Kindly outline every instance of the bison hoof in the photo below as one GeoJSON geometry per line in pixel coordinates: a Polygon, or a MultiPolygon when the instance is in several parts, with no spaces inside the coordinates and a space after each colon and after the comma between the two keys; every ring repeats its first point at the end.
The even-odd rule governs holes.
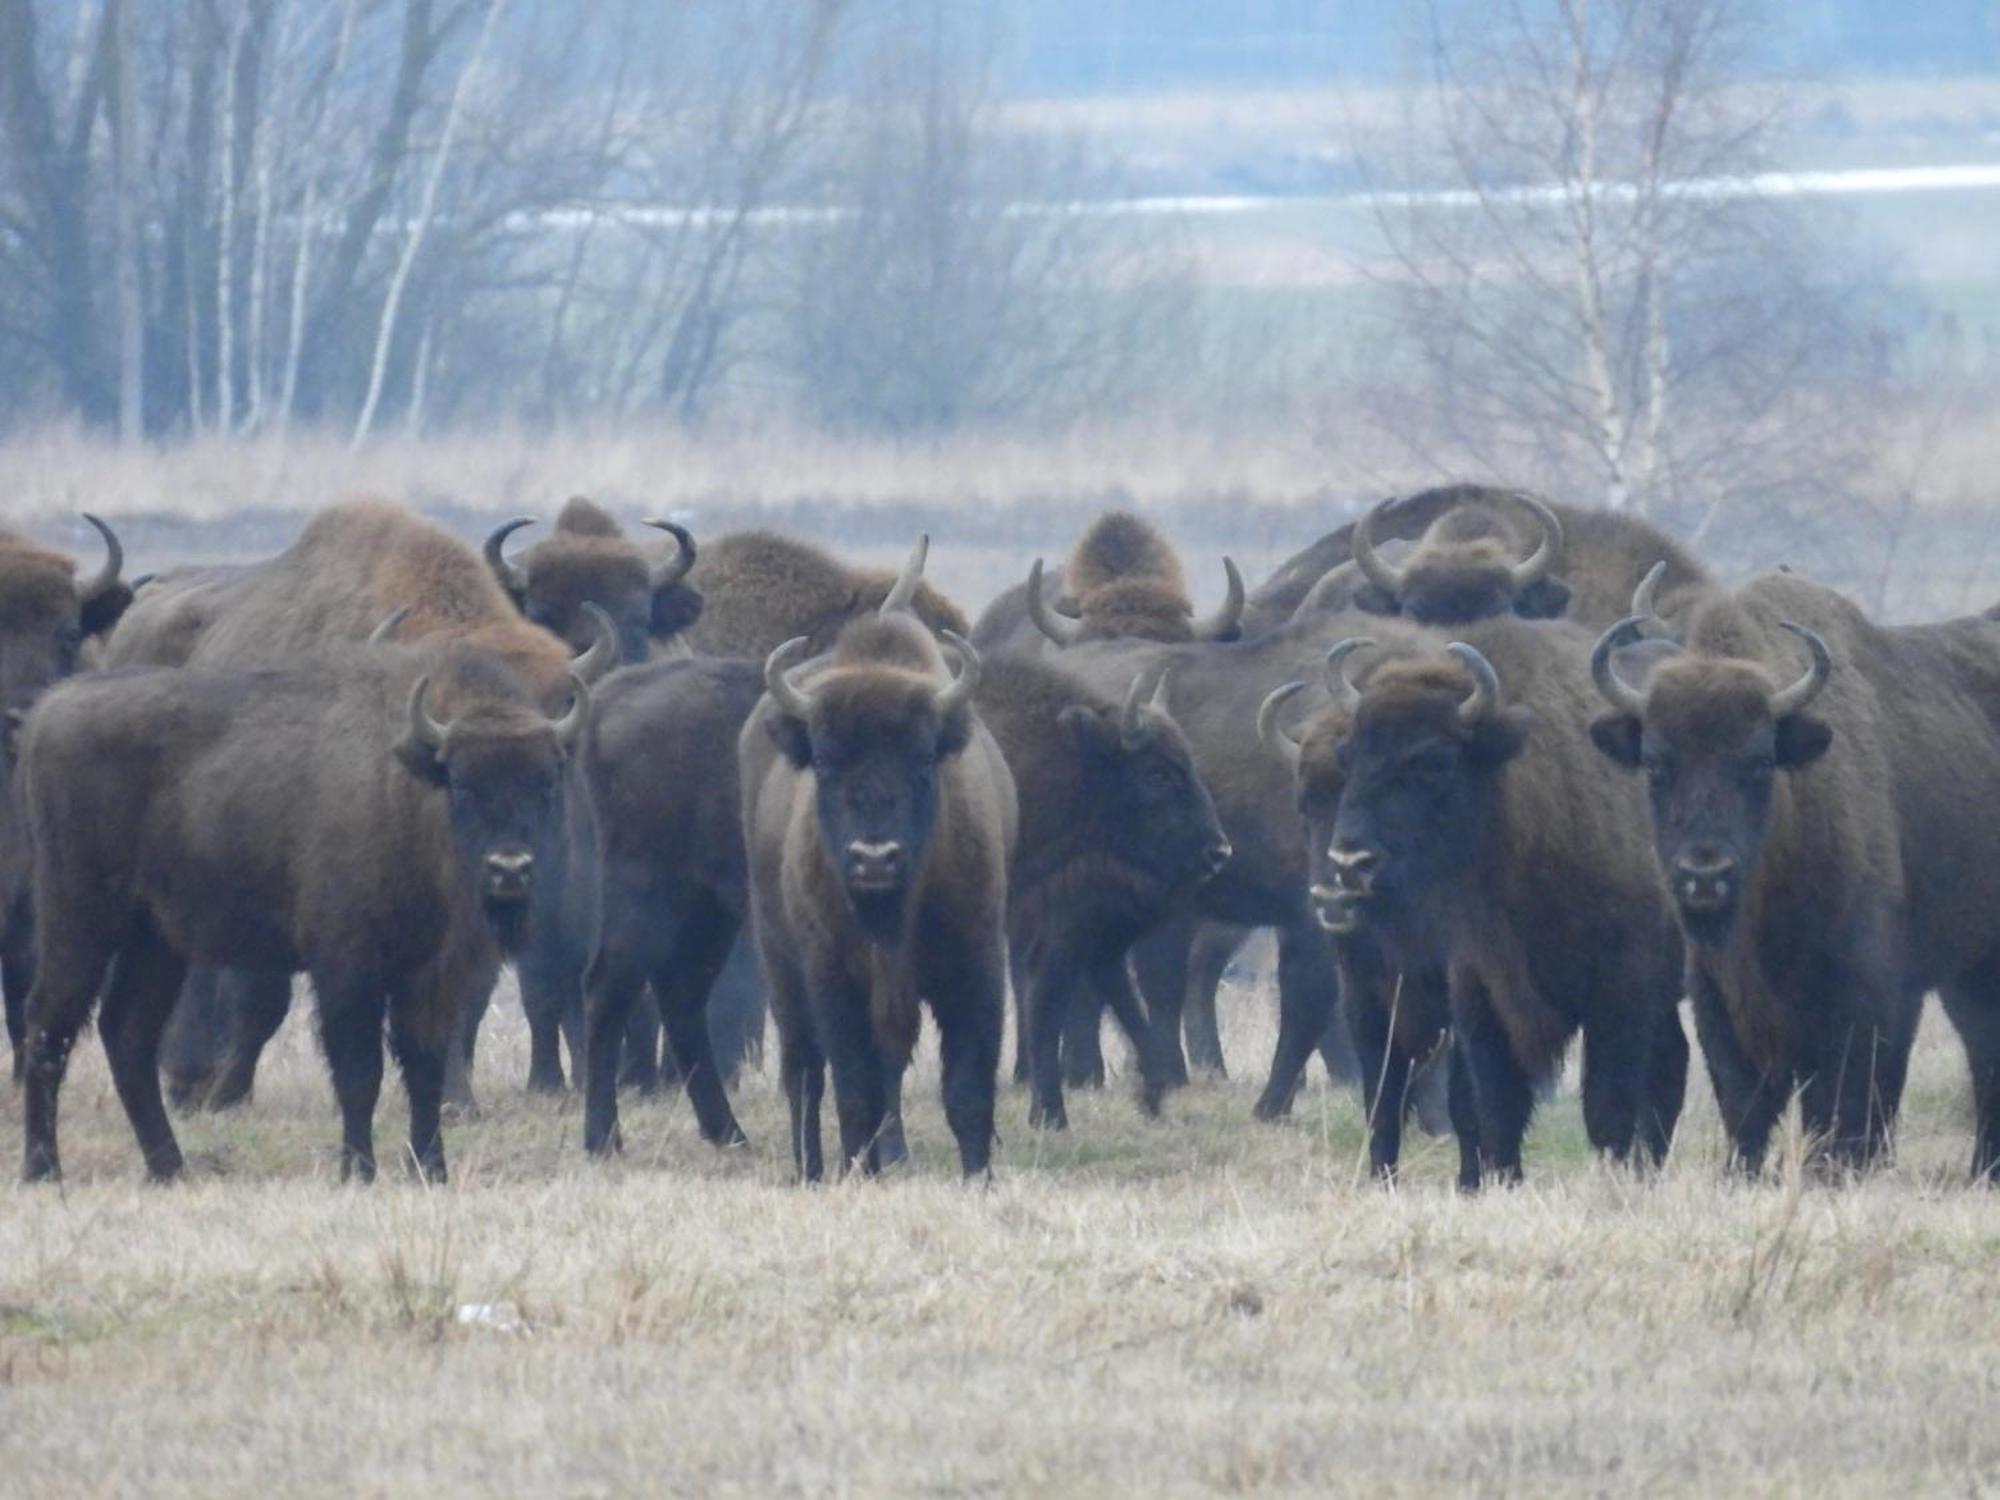
{"type": "Polygon", "coordinates": [[[1037,1107],[1030,1111],[1029,1122],[1031,1127],[1052,1132],[1065,1131],[1069,1128],[1065,1110],[1060,1107],[1046,1109],[1037,1107]]]}
{"type": "Polygon", "coordinates": [[[1267,1095],[1258,1100],[1253,1110],[1253,1117],[1259,1121],[1268,1123],[1282,1121],[1289,1116],[1291,1108],[1291,1096],[1274,1097],[1267,1095]]]}

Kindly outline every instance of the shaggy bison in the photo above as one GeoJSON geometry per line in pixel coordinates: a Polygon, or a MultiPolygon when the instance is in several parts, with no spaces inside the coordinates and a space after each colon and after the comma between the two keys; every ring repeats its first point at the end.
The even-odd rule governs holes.
{"type": "Polygon", "coordinates": [[[648,520],[645,525],[669,533],[676,544],[672,557],[650,562],[608,513],[585,497],[574,497],[563,506],[551,535],[510,560],[503,549],[508,536],[535,523],[532,517],[517,518],[498,526],[484,543],[484,557],[497,580],[525,617],[583,652],[596,639],[595,626],[583,606],[594,603],[613,621],[620,662],[645,661],[657,645],[673,639],[693,625],[702,612],[702,595],[684,580],[697,561],[695,542],[685,528],[666,520],[648,520]]]}

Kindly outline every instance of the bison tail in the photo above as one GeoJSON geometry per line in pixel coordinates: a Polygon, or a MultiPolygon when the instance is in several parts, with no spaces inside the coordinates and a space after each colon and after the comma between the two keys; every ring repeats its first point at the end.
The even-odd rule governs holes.
{"type": "Polygon", "coordinates": [[[918,1001],[912,968],[906,956],[877,949],[873,955],[870,1016],[877,1044],[887,1059],[899,1067],[906,1066],[913,1052],[920,1028],[918,1001]]]}

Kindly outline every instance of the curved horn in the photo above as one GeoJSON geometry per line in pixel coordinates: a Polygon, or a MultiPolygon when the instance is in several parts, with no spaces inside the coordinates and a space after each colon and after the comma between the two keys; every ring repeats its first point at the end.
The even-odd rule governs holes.
{"type": "Polygon", "coordinates": [[[417,679],[412,688],[408,706],[409,735],[412,742],[434,752],[440,751],[450,731],[450,725],[441,724],[430,716],[427,707],[427,697],[430,679],[427,673],[417,679]]]}
{"type": "Polygon", "coordinates": [[[928,554],[929,538],[927,534],[920,534],[906,562],[878,611],[882,615],[912,612],[914,598],[921,581],[928,554]]]}
{"type": "Polygon", "coordinates": [[[1613,652],[1635,643],[1640,637],[1641,616],[1633,615],[1620,620],[1603,633],[1593,647],[1590,664],[1593,681],[1602,697],[1615,709],[1628,714],[1642,714],[1645,704],[1644,696],[1619,677],[1612,660],[1613,652]]]}
{"type": "Polygon", "coordinates": [[[1025,600],[1029,617],[1043,635],[1059,646],[1073,645],[1081,634],[1082,627],[1078,623],[1062,618],[1051,609],[1043,594],[1043,561],[1038,558],[1031,567],[1027,583],[1025,600]]]}
{"type": "Polygon", "coordinates": [[[510,594],[518,596],[525,589],[525,581],[519,571],[504,555],[504,543],[512,533],[524,527],[535,524],[537,518],[529,516],[515,518],[496,527],[488,536],[483,547],[484,557],[493,575],[510,594]]]}
{"type": "Polygon", "coordinates": [[[620,663],[616,627],[607,612],[593,602],[587,602],[581,607],[594,623],[595,637],[589,647],[572,660],[570,670],[589,684],[599,681],[620,663]]]}
{"type": "Polygon", "coordinates": [[[1774,716],[1783,716],[1801,710],[1824,689],[1832,669],[1831,655],[1825,642],[1816,632],[1791,621],[1780,621],[1781,626],[1803,640],[1811,651],[1812,661],[1805,674],[1791,685],[1779,691],[1771,698],[1771,710],[1774,716]]]}
{"type": "Polygon", "coordinates": [[[669,533],[677,542],[677,550],[674,558],[659,564],[649,572],[649,586],[652,592],[659,593],[671,587],[687,575],[696,561],[697,551],[693,535],[685,528],[665,519],[647,519],[642,524],[669,533]]]}
{"type": "Polygon", "coordinates": [[[1397,504],[1396,498],[1392,497],[1377,504],[1356,524],[1351,541],[1352,559],[1369,581],[1395,598],[1400,599],[1404,583],[1404,572],[1379,556],[1375,549],[1373,533],[1376,522],[1397,504]]]}
{"type": "Polygon", "coordinates": [[[377,645],[393,642],[402,623],[410,611],[409,606],[400,606],[386,615],[367,637],[366,644],[377,645]]]}
{"type": "Polygon", "coordinates": [[[794,685],[787,674],[804,659],[808,644],[807,637],[801,636],[788,640],[775,649],[767,659],[765,667],[765,680],[767,691],[779,708],[799,719],[808,718],[812,710],[812,697],[794,685]]]}
{"type": "Polygon", "coordinates": [[[552,721],[552,728],[559,745],[566,751],[574,747],[589,719],[591,702],[591,683],[580,670],[572,668],[570,675],[574,688],[574,696],[570,707],[562,718],[552,721]]]}
{"type": "Polygon", "coordinates": [[[950,684],[940,691],[936,700],[937,712],[942,716],[948,715],[969,702],[978,684],[981,673],[981,662],[977,652],[968,641],[949,629],[939,632],[941,640],[959,655],[960,669],[950,684]]]}
{"type": "Polygon", "coordinates": [[[1542,529],[1542,537],[1535,551],[1526,559],[1511,568],[1512,585],[1518,592],[1538,581],[1554,567],[1560,556],[1564,543],[1564,536],[1560,520],[1548,505],[1538,497],[1522,491],[1513,491],[1510,495],[1516,502],[1531,511],[1539,521],[1542,529]]]}
{"type": "Polygon", "coordinates": [[[1129,743],[1136,737],[1139,727],[1139,716],[1146,687],[1146,672],[1140,671],[1132,680],[1121,712],[1120,725],[1121,738],[1129,743]]]}
{"type": "Polygon", "coordinates": [[[1284,704],[1307,685],[1301,681],[1290,681],[1276,688],[1264,698],[1259,708],[1256,723],[1259,741],[1282,755],[1294,771],[1298,769],[1302,748],[1301,742],[1284,729],[1277,721],[1278,712],[1284,704]]]}
{"type": "Polygon", "coordinates": [[[1658,590],[1666,572],[1667,564],[1665,560],[1659,560],[1651,567],[1635,589],[1630,603],[1629,612],[1632,616],[1649,619],[1657,617],[1656,601],[1658,590]]]}
{"type": "Polygon", "coordinates": [[[1218,640],[1233,637],[1239,630],[1247,598],[1244,582],[1239,570],[1231,558],[1224,556],[1222,560],[1227,585],[1225,601],[1214,614],[1194,624],[1193,631],[1196,640],[1218,640]]]}
{"type": "Polygon", "coordinates": [[[1497,703],[1500,695],[1500,684],[1498,676],[1490,661],[1474,647],[1464,642],[1451,642],[1446,650],[1461,662],[1472,675],[1474,683],[1472,693],[1458,706],[1458,717],[1461,723],[1471,725],[1489,713],[1497,703]]]}
{"type": "Polygon", "coordinates": [[[103,596],[118,585],[124,559],[122,544],[110,526],[97,515],[81,512],[81,518],[99,533],[106,547],[106,558],[98,573],[88,583],[80,583],[76,589],[80,602],[88,603],[103,596]]]}
{"type": "Polygon", "coordinates": [[[1154,711],[1163,715],[1170,714],[1168,691],[1168,681],[1174,669],[1170,663],[1158,673],[1148,706],[1154,711]]]}
{"type": "Polygon", "coordinates": [[[1319,613],[1328,612],[1328,602],[1335,595],[1343,591],[1351,592],[1355,579],[1360,576],[1360,567],[1350,559],[1329,570],[1318,578],[1301,598],[1290,616],[1292,620],[1306,620],[1319,613]]]}
{"type": "Polygon", "coordinates": [[[1359,700],[1360,692],[1347,673],[1346,661],[1355,651],[1378,644],[1373,637],[1349,637],[1335,644],[1328,653],[1323,667],[1326,685],[1335,702],[1344,708],[1350,708],[1359,700]]]}

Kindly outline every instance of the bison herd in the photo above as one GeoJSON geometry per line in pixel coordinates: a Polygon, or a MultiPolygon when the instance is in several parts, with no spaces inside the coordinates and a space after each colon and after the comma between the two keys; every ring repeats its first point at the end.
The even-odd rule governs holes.
{"type": "Polygon", "coordinates": [[[1283,1116],[1314,1053],[1363,1091],[1374,1171],[1392,1177],[1411,1109],[1435,1095],[1458,1141],[1461,1187],[1518,1179],[1529,1117],[1578,1036],[1586,1133],[1612,1159],[1656,1163],[1670,1147],[1688,1076],[1687,1001],[1737,1162],[1753,1172],[1793,1095],[1821,1163],[1860,1169],[1888,1149],[1923,996],[1936,990],[1972,1064],[1976,1178],[2000,1177],[2000,611],[1930,626],[1880,626],[1837,593],[1785,572],[1725,586],[1684,547],[1640,520],[1465,484],[1388,501],[1294,556],[1254,591],[1226,558],[1221,608],[1197,618],[1181,560],[1152,524],[1114,511],[971,622],[924,578],[925,540],[898,572],[856,568],[773,532],[635,537],[585,499],[526,547],[509,520],[477,551],[399,505],[363,499],[321,511],[279,557],[125,581],[119,539],[87,582],[69,557],[0,532],[0,669],[7,795],[0,809],[0,969],[31,1180],[60,1175],[57,1102],[71,1048],[94,1011],[118,1094],[154,1178],[183,1169],[168,1108],[242,1104],[303,971],[342,1114],[342,1175],[372,1176],[385,1038],[406,1086],[414,1167],[441,1179],[447,1110],[472,1112],[474,1043],[500,968],[515,966],[531,1037],[530,1088],[581,1091],[586,1150],[618,1150],[620,1086],[678,1081],[708,1142],[743,1143],[727,1086],[772,1019],[798,1174],[819,1179],[829,1077],[842,1167],[873,1171],[904,1156],[902,1083],[927,1008],[939,1034],[943,1110],[968,1175],[989,1170],[1008,998],[1034,1126],[1066,1128],[1065,1088],[1101,1079],[1104,1010],[1130,1040],[1144,1110],[1221,1058],[1213,1014],[1220,967],[1253,928],[1277,937],[1279,1034],[1257,1117],[1283,1116]]]}

